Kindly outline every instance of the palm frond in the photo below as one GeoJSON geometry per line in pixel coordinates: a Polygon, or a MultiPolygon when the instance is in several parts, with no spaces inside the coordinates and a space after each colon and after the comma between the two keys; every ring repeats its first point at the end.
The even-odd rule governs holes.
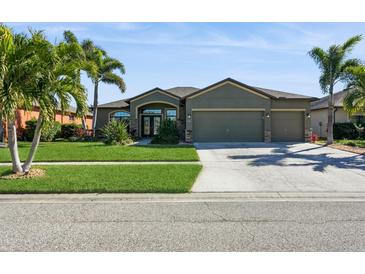
{"type": "Polygon", "coordinates": [[[126,90],[126,86],[124,81],[120,76],[116,74],[111,72],[108,72],[104,74],[101,80],[104,83],[117,85],[120,91],[123,92],[126,90]]]}
{"type": "Polygon", "coordinates": [[[347,52],[351,51],[357,43],[358,44],[362,39],[362,35],[357,35],[355,36],[354,36],[350,38],[341,45],[342,49],[347,52]]]}

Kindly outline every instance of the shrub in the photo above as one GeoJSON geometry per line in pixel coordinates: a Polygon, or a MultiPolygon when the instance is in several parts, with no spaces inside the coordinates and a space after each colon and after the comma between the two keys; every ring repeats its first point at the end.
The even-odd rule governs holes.
{"type": "MultiPolygon", "coordinates": [[[[45,141],[47,142],[54,141],[56,137],[60,134],[61,130],[61,124],[58,122],[50,122],[52,123],[43,124],[42,128],[41,137],[41,141],[45,141]]],[[[35,128],[36,128],[37,120],[33,118],[32,120],[26,121],[26,125],[23,136],[26,141],[32,141],[34,136],[35,128]]]]}
{"type": "Polygon", "coordinates": [[[344,145],[353,146],[351,147],[356,147],[356,143],[353,141],[348,141],[344,143],[344,145]]]}
{"type": "Polygon", "coordinates": [[[354,124],[352,123],[335,123],[334,125],[333,136],[334,134],[334,139],[357,139],[360,137],[358,132],[354,124]]]}
{"type": "Polygon", "coordinates": [[[152,139],[151,143],[154,144],[178,144],[179,142],[179,133],[176,124],[176,122],[169,120],[163,120],[161,124],[158,131],[158,134],[152,139]]]}
{"type": "Polygon", "coordinates": [[[44,124],[42,129],[41,136],[41,140],[47,142],[54,141],[61,131],[61,125],[59,122],[55,121],[50,124],[44,124]]]}
{"type": "Polygon", "coordinates": [[[129,126],[125,123],[126,122],[113,120],[104,126],[101,131],[103,138],[104,143],[109,144],[115,144],[124,145],[128,144],[132,142],[132,139],[131,139],[127,129],[128,127],[129,126]]]}
{"type": "Polygon", "coordinates": [[[63,124],[61,127],[61,132],[60,137],[62,138],[69,139],[70,137],[74,137],[81,138],[83,135],[83,130],[81,125],[73,124],[63,124]]]}

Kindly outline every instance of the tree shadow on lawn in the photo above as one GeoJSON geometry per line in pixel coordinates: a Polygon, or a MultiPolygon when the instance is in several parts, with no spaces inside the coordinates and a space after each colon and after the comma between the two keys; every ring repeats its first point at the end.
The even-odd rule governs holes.
{"type": "Polygon", "coordinates": [[[336,157],[331,157],[331,155],[335,156],[337,153],[322,152],[324,153],[309,153],[307,152],[323,148],[321,147],[310,148],[297,151],[289,151],[287,146],[274,148],[270,154],[256,155],[237,155],[229,156],[229,158],[234,159],[253,160],[248,164],[251,166],[292,166],[296,167],[307,166],[312,166],[314,171],[323,172],[330,166],[343,169],[356,169],[365,171],[365,155],[356,155],[336,157]]]}

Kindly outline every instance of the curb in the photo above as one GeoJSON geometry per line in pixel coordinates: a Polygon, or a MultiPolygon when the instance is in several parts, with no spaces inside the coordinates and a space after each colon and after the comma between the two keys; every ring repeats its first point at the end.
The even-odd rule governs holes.
{"type": "Polygon", "coordinates": [[[243,202],[278,201],[282,202],[285,201],[292,202],[296,201],[300,202],[311,201],[327,201],[331,202],[336,201],[365,202],[365,192],[252,192],[230,193],[196,193],[174,194],[148,194],[144,193],[138,194],[115,193],[111,194],[99,194],[95,193],[79,194],[0,194],[0,203],[161,203],[163,202],[170,203],[209,202],[243,202]]]}

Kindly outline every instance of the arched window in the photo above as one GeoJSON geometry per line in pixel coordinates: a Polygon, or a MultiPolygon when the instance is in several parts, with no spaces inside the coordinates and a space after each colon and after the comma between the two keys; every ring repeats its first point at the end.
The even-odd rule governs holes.
{"type": "Polygon", "coordinates": [[[112,114],[111,112],[110,117],[111,122],[112,120],[123,121],[128,121],[130,117],[130,113],[125,111],[118,111],[113,113],[112,114]]]}

